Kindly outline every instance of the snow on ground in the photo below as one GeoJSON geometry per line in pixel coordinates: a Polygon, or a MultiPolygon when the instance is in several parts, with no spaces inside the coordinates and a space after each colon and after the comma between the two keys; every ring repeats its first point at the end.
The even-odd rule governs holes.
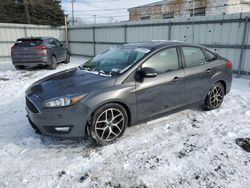
{"type": "Polygon", "coordinates": [[[104,147],[94,147],[87,143],[79,141],[64,141],[49,138],[35,134],[25,116],[24,92],[30,84],[43,77],[58,71],[72,67],[84,62],[86,59],[73,57],[69,65],[59,65],[58,69],[54,71],[43,69],[16,71],[10,64],[0,65],[0,183],[0,187],[241,187],[250,187],[250,154],[235,144],[235,139],[239,137],[250,137],[250,80],[234,79],[232,91],[225,98],[224,103],[220,109],[212,111],[203,111],[197,108],[189,109],[155,120],[128,128],[122,138],[115,143],[104,147]]]}

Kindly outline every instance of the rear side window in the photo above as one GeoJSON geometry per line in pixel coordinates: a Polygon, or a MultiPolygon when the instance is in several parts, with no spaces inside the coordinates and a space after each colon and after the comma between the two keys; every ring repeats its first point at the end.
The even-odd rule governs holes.
{"type": "Polygon", "coordinates": [[[53,38],[49,39],[48,38],[48,43],[51,45],[59,47],[60,46],[60,42],[56,39],[53,38]]]}
{"type": "Polygon", "coordinates": [[[37,46],[42,44],[44,42],[40,39],[18,39],[15,44],[15,46],[21,46],[19,47],[24,46],[28,47],[31,46],[37,46]]]}
{"type": "Polygon", "coordinates": [[[185,61],[186,67],[191,67],[200,65],[205,63],[206,61],[206,60],[205,56],[200,48],[190,47],[182,47],[183,51],[183,53],[185,61]]]}
{"type": "Polygon", "coordinates": [[[205,53],[207,57],[207,61],[209,62],[213,61],[217,59],[217,56],[211,52],[207,50],[204,50],[205,53]]]}
{"type": "Polygon", "coordinates": [[[169,48],[164,50],[163,50],[155,54],[145,62],[142,66],[143,67],[147,67],[152,68],[156,70],[158,74],[165,73],[171,71],[176,70],[179,68],[178,61],[178,56],[176,48],[169,48]]]}

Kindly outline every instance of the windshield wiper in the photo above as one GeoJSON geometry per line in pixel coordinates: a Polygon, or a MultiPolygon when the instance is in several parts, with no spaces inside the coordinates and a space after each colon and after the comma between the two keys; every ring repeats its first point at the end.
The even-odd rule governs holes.
{"type": "Polygon", "coordinates": [[[110,76],[112,75],[108,74],[107,74],[102,70],[96,71],[98,70],[94,70],[94,68],[87,67],[83,66],[79,66],[79,69],[84,70],[91,73],[100,75],[105,76],[111,77],[110,76]]]}

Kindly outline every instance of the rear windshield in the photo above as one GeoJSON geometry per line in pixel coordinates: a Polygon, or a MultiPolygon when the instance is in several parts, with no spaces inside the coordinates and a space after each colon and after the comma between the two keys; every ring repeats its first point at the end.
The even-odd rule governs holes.
{"type": "Polygon", "coordinates": [[[19,47],[24,46],[36,46],[41,45],[43,41],[40,39],[18,39],[15,44],[15,46],[21,46],[19,47]]]}

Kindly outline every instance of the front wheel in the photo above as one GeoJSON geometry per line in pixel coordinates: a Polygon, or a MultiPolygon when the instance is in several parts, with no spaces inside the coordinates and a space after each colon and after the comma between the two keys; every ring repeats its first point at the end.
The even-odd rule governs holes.
{"type": "Polygon", "coordinates": [[[225,89],[222,83],[218,82],[213,85],[213,86],[210,90],[206,98],[204,106],[207,110],[211,110],[216,109],[220,107],[223,101],[225,93],[225,89]]]}
{"type": "Polygon", "coordinates": [[[87,126],[87,134],[91,141],[98,145],[105,145],[109,144],[113,142],[123,135],[128,123],[128,116],[126,110],[120,105],[116,103],[111,103],[103,106],[96,110],[90,120],[87,126]]]}

